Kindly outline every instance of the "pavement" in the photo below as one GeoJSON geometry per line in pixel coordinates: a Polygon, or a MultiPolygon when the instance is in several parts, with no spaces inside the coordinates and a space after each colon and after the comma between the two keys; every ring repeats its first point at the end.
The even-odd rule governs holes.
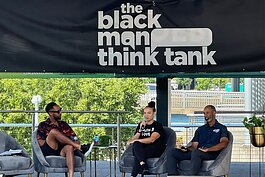
{"type": "MultiPolygon", "coordinates": [[[[265,162],[261,163],[239,162],[232,162],[231,165],[230,170],[229,177],[265,177],[265,162]]],[[[110,174],[110,162],[108,161],[97,161],[96,166],[97,168],[96,173],[97,177],[116,177],[121,177],[121,172],[120,174],[118,165],[117,163],[116,173],[117,171],[116,176],[115,176],[114,171],[114,166],[112,162],[112,166],[111,175],[110,174]]],[[[91,171],[90,168],[90,163],[91,162],[87,161],[87,169],[85,173],[85,177],[95,177],[94,164],[94,162],[92,162],[91,167],[91,171]]],[[[49,172],[48,177],[64,177],[66,176],[62,173],[50,173],[49,172]]],[[[80,173],[75,173],[75,177],[80,177],[80,173]]],[[[27,177],[27,175],[20,175],[17,177],[27,177]]],[[[147,177],[157,177],[154,175],[147,175],[147,177]]],[[[163,177],[168,177],[166,176],[168,175],[164,174],[159,176],[163,177]]],[[[33,177],[37,177],[36,172],[33,175],[33,177]]],[[[130,177],[130,174],[126,174],[126,177],[130,177]]],[[[41,177],[44,175],[42,174],[39,176],[41,177]]]]}

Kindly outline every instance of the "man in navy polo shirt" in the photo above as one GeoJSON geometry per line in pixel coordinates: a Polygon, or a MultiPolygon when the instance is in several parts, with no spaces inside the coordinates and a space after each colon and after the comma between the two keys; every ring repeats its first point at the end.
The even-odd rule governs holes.
{"type": "Polygon", "coordinates": [[[171,154],[168,155],[168,176],[173,175],[178,175],[177,169],[177,165],[178,161],[185,160],[191,160],[191,164],[192,170],[190,175],[198,175],[199,171],[201,167],[202,160],[214,160],[219,154],[222,149],[226,147],[229,141],[228,138],[228,132],[226,127],[218,122],[215,118],[216,110],[213,105],[207,105],[204,109],[204,115],[206,123],[205,125],[198,127],[192,140],[191,139],[192,145],[189,147],[184,147],[180,149],[176,148],[173,149],[171,154]]]}

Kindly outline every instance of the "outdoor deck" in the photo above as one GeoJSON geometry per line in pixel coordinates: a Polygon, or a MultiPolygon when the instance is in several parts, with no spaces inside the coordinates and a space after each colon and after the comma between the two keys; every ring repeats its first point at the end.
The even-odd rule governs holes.
{"type": "MultiPolygon", "coordinates": [[[[228,115],[218,114],[217,119],[222,123],[226,124],[229,131],[233,133],[234,138],[233,147],[232,157],[232,162],[230,170],[229,177],[265,177],[265,148],[256,148],[250,144],[250,139],[248,130],[242,125],[242,120],[244,115],[239,114],[235,114],[228,115]]],[[[203,117],[198,114],[187,114],[187,122],[171,122],[172,126],[170,127],[176,132],[177,138],[177,144],[186,144],[192,137],[195,131],[199,125],[203,124],[203,117]]],[[[26,131],[29,133],[21,135],[17,130],[22,128],[32,130],[32,124],[0,124],[0,130],[6,131],[11,130],[15,133],[11,134],[14,138],[29,137],[31,136],[31,131],[26,131]]],[[[114,133],[116,128],[118,132],[117,124],[72,124],[71,126],[85,130],[91,130],[97,127],[104,127],[112,130],[110,131],[114,133]]],[[[109,168],[109,161],[99,161],[97,164],[97,177],[110,177],[109,168]]],[[[90,165],[88,160],[87,165],[87,170],[85,176],[88,177],[94,177],[94,163],[92,163],[92,170],[89,169],[90,165]]],[[[131,124],[120,124],[120,129],[137,126],[132,124],[131,124]]],[[[64,177],[64,174],[50,174],[49,177],[64,177]]],[[[117,164],[117,173],[115,177],[121,177],[117,164]]],[[[119,154],[123,154],[122,153],[125,147],[121,146],[119,154]]],[[[112,135],[114,143],[117,142],[116,137],[112,135]]],[[[26,142],[22,140],[21,144],[26,147],[26,142]]],[[[77,173],[74,176],[78,177],[81,175],[77,173]]],[[[126,177],[130,177],[130,174],[126,174],[126,177]]],[[[166,177],[166,175],[161,175],[161,177],[166,177]]],[[[154,177],[154,175],[149,175],[150,177],[154,177]]],[[[32,177],[36,177],[35,173],[32,177]]],[[[112,170],[113,175],[114,170],[112,170]]],[[[26,175],[21,176],[26,177],[26,175]]]]}
{"type": "MultiPolygon", "coordinates": [[[[230,172],[228,176],[231,177],[265,177],[265,163],[258,163],[240,162],[233,162],[231,165],[230,172]]],[[[97,177],[111,177],[115,177],[113,169],[112,170],[112,175],[110,176],[109,165],[109,161],[98,161],[97,164],[97,177]]],[[[47,176],[50,177],[64,177],[64,174],[55,173],[51,173],[47,176]]],[[[87,171],[86,169],[85,177],[90,177],[90,170],[89,171],[90,164],[88,160],[87,163],[87,171]]],[[[117,164],[117,172],[116,177],[121,177],[121,173],[119,172],[119,168],[117,164]]],[[[80,177],[80,173],[75,173],[75,177],[80,177]]],[[[155,177],[155,175],[146,175],[149,177],[155,177]]],[[[91,177],[94,177],[94,170],[93,170],[92,171],[92,175],[91,177]]],[[[21,175],[18,177],[28,177],[25,175],[21,175]]],[[[36,173],[34,173],[32,177],[36,177],[36,173]]],[[[126,174],[126,177],[130,177],[130,174],[126,174]]],[[[161,177],[165,177],[168,175],[161,175],[161,177]]],[[[94,167],[95,166],[92,166],[92,170],[94,167]]],[[[44,175],[39,175],[42,176],[44,175]]]]}

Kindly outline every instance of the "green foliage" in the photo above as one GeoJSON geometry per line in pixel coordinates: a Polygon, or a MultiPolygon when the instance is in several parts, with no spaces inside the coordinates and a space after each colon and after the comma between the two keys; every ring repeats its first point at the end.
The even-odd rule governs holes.
{"type": "Polygon", "coordinates": [[[265,118],[264,116],[260,117],[257,117],[255,114],[251,117],[245,117],[242,122],[243,122],[244,126],[248,129],[251,127],[262,127],[264,134],[265,136],[265,118]]]}
{"type": "MultiPolygon", "coordinates": [[[[39,106],[40,110],[44,109],[47,103],[53,101],[59,104],[63,110],[92,110],[121,111],[125,110],[131,113],[121,115],[113,114],[93,114],[75,113],[69,114],[63,113],[62,118],[65,121],[69,123],[80,124],[115,124],[117,121],[117,116],[120,116],[122,123],[137,123],[142,116],[142,112],[140,111],[138,102],[139,96],[147,91],[144,84],[145,83],[144,79],[136,78],[112,78],[108,79],[104,78],[100,79],[86,78],[72,79],[68,78],[58,79],[0,79],[0,105],[3,110],[33,110],[34,106],[31,101],[33,95],[39,95],[42,97],[42,101],[39,106]]],[[[32,123],[32,114],[20,113],[0,113],[0,123],[32,123]]],[[[74,129],[82,141],[87,142],[92,141],[93,134],[96,133],[100,135],[111,134],[111,129],[101,128],[80,128],[75,127],[74,129]]],[[[30,139],[31,129],[17,128],[7,128],[8,132],[7,133],[15,134],[21,144],[26,145],[26,149],[31,150],[30,139]],[[25,139],[27,142],[23,143],[25,139]]],[[[131,136],[131,129],[122,129],[121,137],[124,142],[131,136]]],[[[47,113],[39,114],[39,121],[47,120],[47,113]]]]}
{"type": "Polygon", "coordinates": [[[185,88],[189,86],[192,82],[192,79],[188,78],[177,78],[175,79],[176,83],[177,84],[183,88],[185,88]]]}
{"type": "Polygon", "coordinates": [[[156,79],[154,78],[145,78],[144,81],[146,83],[156,83],[156,79]]]}
{"type": "Polygon", "coordinates": [[[102,146],[109,146],[110,144],[111,136],[107,135],[101,135],[99,138],[99,145],[102,146]]]}
{"type": "Polygon", "coordinates": [[[209,90],[215,88],[213,89],[217,88],[221,90],[225,88],[225,84],[229,82],[230,82],[231,79],[229,78],[197,78],[196,81],[196,89],[199,90],[209,90]]]}

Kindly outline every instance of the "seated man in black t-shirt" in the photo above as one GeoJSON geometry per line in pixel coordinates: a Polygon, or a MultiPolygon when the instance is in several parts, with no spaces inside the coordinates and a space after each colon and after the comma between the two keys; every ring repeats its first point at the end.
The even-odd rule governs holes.
{"type": "Polygon", "coordinates": [[[191,160],[191,166],[192,170],[190,175],[197,175],[201,167],[202,160],[214,160],[219,154],[222,149],[226,147],[229,141],[228,138],[228,132],[226,127],[218,122],[215,118],[216,111],[215,107],[211,105],[207,105],[204,109],[204,115],[206,123],[205,125],[201,126],[197,129],[193,138],[191,142],[192,142],[192,146],[179,149],[175,148],[173,149],[171,154],[168,155],[168,175],[177,175],[177,165],[178,161],[185,160],[191,160]]]}

